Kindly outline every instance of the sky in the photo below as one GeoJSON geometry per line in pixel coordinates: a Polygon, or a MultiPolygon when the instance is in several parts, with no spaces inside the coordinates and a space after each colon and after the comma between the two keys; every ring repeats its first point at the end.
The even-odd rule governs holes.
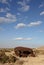
{"type": "Polygon", "coordinates": [[[32,47],[36,47],[43,46],[44,44],[44,0],[0,0],[0,48],[12,48],[18,46],[32,47]]]}

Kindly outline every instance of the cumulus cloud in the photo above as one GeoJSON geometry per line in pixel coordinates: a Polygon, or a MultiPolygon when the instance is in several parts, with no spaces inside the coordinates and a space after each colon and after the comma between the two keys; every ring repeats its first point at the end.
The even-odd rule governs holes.
{"type": "Polygon", "coordinates": [[[26,26],[26,24],[22,23],[18,23],[15,28],[22,28],[26,26]]]}
{"type": "Polygon", "coordinates": [[[44,15],[44,11],[43,10],[40,14],[40,15],[44,15]]]}
{"type": "Polygon", "coordinates": [[[10,13],[7,13],[6,16],[8,18],[13,18],[14,20],[15,17],[16,16],[10,13]]]}
{"type": "Polygon", "coordinates": [[[8,4],[8,1],[6,0],[0,0],[1,3],[8,4]]]}
{"type": "Polygon", "coordinates": [[[0,0],[0,3],[8,5],[10,7],[10,3],[9,2],[11,2],[12,0],[0,0]],[[9,2],[8,1],[9,1],[9,2]]]}
{"type": "Polygon", "coordinates": [[[6,7],[7,8],[0,8],[0,12],[5,12],[10,11],[10,9],[6,7]]]}
{"type": "Polygon", "coordinates": [[[37,26],[43,23],[41,21],[37,21],[35,22],[30,22],[29,24],[19,23],[13,28],[19,29],[18,28],[28,27],[37,26]]]}
{"type": "Polygon", "coordinates": [[[40,4],[39,7],[40,8],[44,6],[44,4],[40,4]]]}
{"type": "MultiPolygon", "coordinates": [[[[25,12],[29,10],[30,8],[30,7],[25,0],[21,1],[23,2],[19,1],[18,3],[21,7],[20,6],[19,10],[25,12]]],[[[28,1],[30,0],[26,0],[28,1]]]]}
{"type": "Polygon", "coordinates": [[[18,38],[13,39],[15,40],[32,40],[32,38],[27,38],[18,37],[18,38]]]}
{"type": "Polygon", "coordinates": [[[40,8],[44,7],[44,2],[41,2],[40,6],[39,4],[39,8],[40,8]]]}
{"type": "Polygon", "coordinates": [[[0,23],[8,23],[15,22],[17,20],[15,15],[10,14],[12,13],[7,13],[5,17],[0,17],[0,23]]]}
{"type": "Polygon", "coordinates": [[[29,23],[28,27],[29,25],[30,27],[33,26],[37,26],[41,24],[43,22],[40,21],[36,21],[38,22],[33,22],[29,23]]]}

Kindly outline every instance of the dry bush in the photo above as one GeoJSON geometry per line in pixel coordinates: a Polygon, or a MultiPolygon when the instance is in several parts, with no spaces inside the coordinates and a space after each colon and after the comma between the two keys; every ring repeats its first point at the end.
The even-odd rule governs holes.
{"type": "Polygon", "coordinates": [[[5,48],[5,50],[4,48],[5,52],[9,52],[13,51],[13,48],[5,48]]]}
{"type": "Polygon", "coordinates": [[[13,63],[17,61],[15,60],[19,60],[17,58],[11,55],[9,57],[9,63],[12,62],[13,63]]]}
{"type": "Polygon", "coordinates": [[[0,62],[3,63],[9,62],[8,61],[9,57],[5,55],[5,52],[0,52],[0,62]]]}
{"type": "Polygon", "coordinates": [[[6,55],[4,51],[3,53],[1,50],[0,55],[0,63],[8,63],[6,62],[11,63],[11,62],[14,63],[17,59],[17,58],[11,55],[9,56],[6,55]]]}
{"type": "Polygon", "coordinates": [[[13,48],[1,48],[0,51],[9,52],[13,51],[13,48]]]}

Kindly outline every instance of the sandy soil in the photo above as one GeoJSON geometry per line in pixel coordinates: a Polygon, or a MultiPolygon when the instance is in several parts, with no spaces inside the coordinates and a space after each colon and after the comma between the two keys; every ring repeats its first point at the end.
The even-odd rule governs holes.
{"type": "Polygon", "coordinates": [[[30,57],[27,58],[27,62],[26,62],[22,65],[44,65],[44,55],[40,55],[34,58],[32,57],[28,58],[30,57]]]}

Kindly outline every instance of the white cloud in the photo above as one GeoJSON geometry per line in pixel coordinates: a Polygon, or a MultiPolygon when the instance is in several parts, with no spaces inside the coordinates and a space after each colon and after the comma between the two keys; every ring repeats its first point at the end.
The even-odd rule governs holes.
{"type": "Polygon", "coordinates": [[[20,24],[17,24],[15,28],[21,28],[26,26],[26,24],[22,23],[18,23],[20,24]]]}
{"type": "Polygon", "coordinates": [[[19,29],[18,28],[28,27],[37,26],[38,26],[43,23],[41,21],[37,21],[35,22],[30,22],[29,24],[19,23],[13,28],[19,29]]]}
{"type": "Polygon", "coordinates": [[[10,13],[7,13],[6,16],[8,18],[12,18],[12,19],[16,18],[16,16],[10,13]]]}
{"type": "Polygon", "coordinates": [[[27,5],[23,6],[21,9],[20,7],[21,11],[23,11],[24,12],[29,10],[30,6],[27,5]]]}
{"type": "Polygon", "coordinates": [[[37,26],[41,24],[43,22],[40,21],[36,21],[38,22],[32,22],[27,26],[31,26],[29,27],[33,26],[37,26]]]}
{"type": "Polygon", "coordinates": [[[10,10],[7,6],[5,9],[6,11],[10,11],[10,10]]]}
{"type": "Polygon", "coordinates": [[[40,8],[44,6],[44,4],[40,4],[39,7],[40,8]]]}
{"type": "Polygon", "coordinates": [[[18,37],[18,38],[13,39],[15,40],[32,40],[32,38],[27,38],[18,37]]]}
{"type": "Polygon", "coordinates": [[[19,10],[25,12],[29,10],[30,8],[30,7],[25,0],[21,1],[23,2],[19,1],[18,3],[21,7],[20,6],[19,10]]]}
{"type": "Polygon", "coordinates": [[[43,10],[40,14],[40,15],[44,15],[44,11],[43,10]]]}
{"type": "Polygon", "coordinates": [[[15,22],[17,20],[15,15],[13,15],[9,13],[7,13],[5,17],[0,17],[0,23],[8,23],[15,22]]]}
{"type": "Polygon", "coordinates": [[[5,12],[10,11],[10,9],[6,7],[4,10],[4,8],[0,8],[0,12],[5,12]]]}
{"type": "Polygon", "coordinates": [[[1,3],[8,4],[7,0],[0,0],[1,3]]]}

